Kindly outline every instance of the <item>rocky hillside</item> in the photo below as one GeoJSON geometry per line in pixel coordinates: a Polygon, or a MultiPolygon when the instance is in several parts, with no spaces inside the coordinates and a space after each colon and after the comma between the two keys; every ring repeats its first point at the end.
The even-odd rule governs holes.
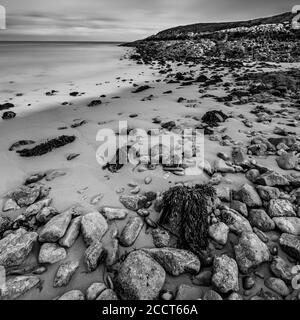
{"type": "Polygon", "coordinates": [[[228,29],[247,28],[251,28],[263,25],[273,25],[284,24],[282,25],[290,24],[295,14],[288,12],[282,14],[270,17],[265,18],[261,18],[247,21],[229,22],[215,23],[200,23],[183,26],[180,26],[162,31],[155,35],[149,37],[145,40],[167,40],[182,39],[193,38],[197,36],[223,31],[228,29]]]}
{"type": "Polygon", "coordinates": [[[147,63],[156,60],[164,61],[169,60],[183,61],[188,60],[198,60],[202,58],[241,59],[261,61],[286,62],[293,62],[300,61],[300,31],[291,28],[291,24],[292,20],[295,15],[291,13],[286,13],[268,18],[262,18],[248,21],[221,23],[202,23],[177,27],[160,32],[143,40],[139,40],[128,45],[136,48],[137,54],[132,57],[147,63]]]}

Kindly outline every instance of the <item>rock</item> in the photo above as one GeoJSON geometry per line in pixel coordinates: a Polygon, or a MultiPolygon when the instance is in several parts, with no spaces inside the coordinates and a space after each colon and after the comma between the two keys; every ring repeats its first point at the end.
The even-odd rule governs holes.
{"type": "Polygon", "coordinates": [[[256,283],[255,278],[254,276],[248,276],[244,278],[243,281],[243,286],[245,290],[251,290],[254,286],[255,288],[256,283]]]}
{"type": "Polygon", "coordinates": [[[80,300],[85,300],[84,294],[79,290],[71,290],[62,295],[58,300],[71,300],[75,301],[80,300]]]}
{"type": "Polygon", "coordinates": [[[53,217],[42,229],[39,234],[39,241],[42,242],[56,242],[64,236],[72,218],[72,210],[68,210],[64,212],[53,217]]]}
{"type": "Polygon", "coordinates": [[[166,274],[163,267],[142,250],[138,250],[130,253],[120,267],[116,281],[116,286],[118,293],[123,300],[154,300],[158,298],[159,294],[165,283],[166,274]]]}
{"type": "Polygon", "coordinates": [[[178,288],[176,293],[176,297],[175,300],[195,300],[200,298],[202,294],[202,290],[198,287],[196,286],[192,286],[184,284],[181,284],[178,288]]]}
{"type": "Polygon", "coordinates": [[[260,207],[262,206],[262,202],[258,194],[255,189],[255,188],[248,184],[246,184],[239,190],[238,195],[241,201],[245,203],[247,206],[251,208],[256,207],[260,207]]]}
{"type": "Polygon", "coordinates": [[[194,276],[193,275],[192,282],[193,284],[201,286],[207,286],[207,287],[211,285],[212,273],[211,271],[207,270],[208,271],[203,271],[198,274],[194,276]]]}
{"type": "Polygon", "coordinates": [[[279,189],[274,187],[264,186],[257,186],[257,189],[258,193],[263,200],[268,201],[272,200],[273,199],[277,199],[279,198],[281,193],[279,189]]]}
{"type": "Polygon", "coordinates": [[[245,175],[247,179],[253,183],[255,183],[256,179],[260,176],[260,174],[259,170],[255,169],[252,169],[248,171],[247,172],[245,175]]]}
{"type": "Polygon", "coordinates": [[[152,230],[153,244],[154,242],[155,247],[159,248],[168,247],[170,240],[170,236],[169,232],[163,229],[159,228],[152,230]]]}
{"type": "Polygon", "coordinates": [[[43,199],[31,205],[26,209],[24,214],[26,218],[33,216],[33,215],[37,215],[44,207],[48,207],[51,204],[52,200],[53,199],[43,199]]]}
{"type": "Polygon", "coordinates": [[[221,159],[219,159],[215,161],[214,166],[215,172],[226,173],[235,173],[235,169],[232,167],[228,165],[227,165],[225,161],[221,159]]]}
{"type": "Polygon", "coordinates": [[[38,259],[40,264],[53,264],[62,260],[66,258],[67,254],[66,250],[65,249],[58,246],[57,244],[53,243],[45,243],[41,246],[38,259]]]}
{"type": "Polygon", "coordinates": [[[274,222],[268,215],[264,210],[260,209],[252,209],[250,212],[249,216],[249,220],[252,226],[257,228],[263,231],[270,231],[275,229],[275,224],[274,222]]]}
{"type": "Polygon", "coordinates": [[[37,240],[38,234],[34,232],[28,232],[21,228],[19,229],[0,240],[0,265],[7,267],[18,266],[24,262],[31,251],[34,245],[37,240]]]}
{"type": "Polygon", "coordinates": [[[143,208],[145,203],[147,202],[147,198],[145,196],[135,195],[121,195],[119,199],[119,200],[124,206],[126,208],[133,211],[136,211],[143,208]]]}
{"type": "Polygon", "coordinates": [[[269,216],[273,218],[276,217],[291,217],[296,216],[292,203],[288,200],[282,199],[272,199],[269,204],[268,212],[269,216]]]}
{"type": "Polygon", "coordinates": [[[217,290],[222,293],[226,293],[232,291],[239,291],[238,267],[236,261],[225,254],[219,257],[215,257],[213,266],[213,270],[212,283],[217,290]]]}
{"type": "Polygon", "coordinates": [[[228,298],[228,300],[243,300],[243,296],[242,296],[239,294],[235,292],[233,292],[233,294],[232,292],[228,298]]]}
{"type": "Polygon", "coordinates": [[[4,216],[0,216],[0,239],[2,238],[2,234],[9,230],[11,227],[13,223],[12,219],[8,217],[4,216]]]}
{"type": "Polygon", "coordinates": [[[103,301],[107,300],[111,301],[115,300],[119,300],[115,292],[111,289],[105,289],[97,298],[96,300],[103,300],[103,301]]]}
{"type": "Polygon", "coordinates": [[[237,263],[241,272],[246,274],[254,268],[258,266],[264,262],[270,261],[271,255],[268,248],[266,244],[261,241],[255,233],[248,232],[244,232],[241,236],[239,240],[238,245],[234,246],[234,249],[237,263]]]}
{"type": "Polygon", "coordinates": [[[297,165],[299,160],[297,156],[292,153],[283,153],[276,159],[278,166],[282,169],[286,170],[290,170],[294,169],[297,165]]]}
{"type": "Polygon", "coordinates": [[[69,248],[71,248],[80,234],[81,222],[82,217],[80,216],[81,217],[77,217],[72,220],[64,236],[59,240],[59,244],[64,247],[69,248]]]}
{"type": "Polygon", "coordinates": [[[237,211],[243,215],[245,217],[249,216],[248,215],[248,211],[247,206],[245,203],[235,200],[233,200],[230,205],[233,210],[237,211]]]}
{"type": "Polygon", "coordinates": [[[16,117],[16,113],[12,111],[7,111],[3,113],[2,118],[4,120],[8,120],[16,117]]]}
{"type": "Polygon", "coordinates": [[[212,290],[207,290],[209,291],[206,291],[203,297],[203,300],[207,300],[211,301],[216,300],[223,300],[223,299],[216,291],[212,290]]]}
{"type": "Polygon", "coordinates": [[[101,241],[102,238],[107,231],[108,229],[108,225],[105,218],[98,212],[92,212],[83,216],[81,220],[81,228],[83,237],[86,244],[88,246],[95,242],[101,241]]]}
{"type": "Polygon", "coordinates": [[[0,300],[12,300],[16,299],[30,290],[36,287],[40,284],[40,279],[36,276],[18,276],[7,280],[3,290],[1,291],[0,289],[0,300]]]}
{"type": "Polygon", "coordinates": [[[28,206],[32,204],[37,200],[40,195],[41,185],[33,184],[25,186],[20,186],[17,190],[12,193],[12,197],[17,203],[20,207],[23,207],[28,206]]]}
{"type": "Polygon", "coordinates": [[[4,202],[2,210],[4,212],[10,211],[14,211],[20,209],[20,205],[19,207],[18,204],[12,199],[8,199],[4,202]]]}
{"type": "Polygon", "coordinates": [[[290,256],[298,261],[300,261],[300,238],[291,234],[283,233],[279,239],[279,242],[282,249],[290,256]]]}
{"type": "Polygon", "coordinates": [[[107,267],[110,267],[114,265],[117,261],[119,257],[119,242],[117,238],[112,237],[111,243],[105,247],[105,249],[107,253],[105,263],[107,267]]]}
{"type": "Polygon", "coordinates": [[[67,261],[69,262],[62,263],[59,267],[57,271],[55,276],[54,281],[53,287],[57,288],[58,287],[62,287],[68,285],[72,277],[75,273],[79,266],[79,262],[75,261],[67,261]]]}
{"type": "Polygon", "coordinates": [[[272,263],[271,262],[270,268],[274,275],[279,278],[288,283],[290,283],[294,277],[295,276],[292,272],[292,266],[289,265],[285,260],[278,256],[276,256],[275,258],[274,256],[272,263]]]}
{"type": "Polygon", "coordinates": [[[166,270],[166,272],[174,276],[178,276],[184,273],[188,273],[197,274],[200,270],[200,262],[198,258],[192,253],[188,251],[174,248],[154,248],[150,249],[143,249],[143,251],[150,255],[154,259],[166,270]]]}
{"type": "Polygon", "coordinates": [[[222,222],[217,222],[219,223],[214,224],[209,227],[209,234],[212,239],[218,243],[222,245],[225,245],[227,242],[229,230],[229,228],[226,224],[222,222]]]}
{"type": "Polygon", "coordinates": [[[103,207],[101,211],[103,215],[106,219],[110,221],[115,220],[122,220],[126,218],[128,214],[128,211],[125,209],[115,208],[107,207],[103,207]]]}
{"type": "Polygon", "coordinates": [[[275,172],[271,171],[265,173],[259,177],[258,178],[255,182],[260,185],[273,187],[276,186],[287,186],[290,184],[289,180],[285,177],[275,172]]]}
{"type": "Polygon", "coordinates": [[[281,296],[285,297],[289,295],[290,294],[290,290],[289,289],[284,282],[284,281],[278,278],[271,277],[266,280],[265,281],[265,286],[281,296]]]}
{"type": "Polygon", "coordinates": [[[128,221],[121,233],[119,241],[120,241],[121,245],[128,247],[132,245],[136,240],[140,233],[142,229],[144,224],[143,220],[139,217],[131,217],[128,221]]]}
{"type": "Polygon", "coordinates": [[[252,232],[252,228],[248,220],[237,212],[230,209],[229,210],[223,211],[222,214],[222,221],[229,227],[230,231],[231,231],[237,234],[240,234],[244,232],[252,232]]]}
{"type": "Polygon", "coordinates": [[[294,217],[276,217],[278,218],[273,218],[274,223],[275,221],[276,226],[281,232],[291,234],[296,236],[300,236],[300,218],[294,217]]]}
{"type": "Polygon", "coordinates": [[[42,209],[36,216],[37,221],[38,221],[43,224],[44,224],[51,220],[54,216],[58,214],[58,212],[55,208],[51,207],[46,207],[42,209]]]}
{"type": "Polygon", "coordinates": [[[249,161],[245,148],[241,147],[234,147],[232,151],[232,159],[234,164],[239,166],[248,165],[249,163],[249,161]]]}
{"type": "Polygon", "coordinates": [[[94,283],[88,287],[86,294],[87,300],[96,300],[96,299],[103,291],[107,289],[106,285],[104,283],[100,282],[101,283],[94,283]]]}
{"type": "Polygon", "coordinates": [[[289,137],[277,137],[269,138],[268,141],[277,148],[277,144],[278,145],[282,143],[288,146],[289,147],[293,146],[296,142],[296,138],[291,136],[287,136],[289,137]]]}
{"type": "Polygon", "coordinates": [[[215,188],[217,197],[222,201],[229,202],[230,202],[231,198],[231,189],[229,187],[217,186],[215,188]]]}
{"type": "Polygon", "coordinates": [[[103,262],[106,257],[106,252],[101,242],[93,242],[86,250],[84,254],[84,261],[88,272],[92,272],[95,271],[98,266],[101,262],[103,262]]]}
{"type": "Polygon", "coordinates": [[[162,290],[160,294],[160,299],[164,301],[170,301],[174,299],[174,295],[172,291],[168,290],[162,290]]]}

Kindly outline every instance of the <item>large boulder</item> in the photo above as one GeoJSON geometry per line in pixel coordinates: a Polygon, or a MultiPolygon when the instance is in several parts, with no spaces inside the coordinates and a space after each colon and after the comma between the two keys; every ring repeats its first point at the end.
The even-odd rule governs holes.
{"type": "Polygon", "coordinates": [[[118,293],[123,300],[154,300],[158,298],[160,292],[164,285],[166,276],[165,270],[158,263],[142,250],[138,250],[130,253],[120,267],[116,280],[116,288],[118,293]]]}
{"type": "Polygon", "coordinates": [[[126,208],[133,211],[136,211],[144,207],[144,206],[147,201],[147,197],[139,195],[121,195],[119,198],[119,200],[124,206],[126,208]]]}
{"type": "Polygon", "coordinates": [[[21,228],[16,231],[8,235],[0,241],[0,265],[7,267],[17,266],[23,263],[31,251],[35,242],[37,241],[38,234],[34,232],[28,232],[21,228]]]}
{"type": "Polygon", "coordinates": [[[54,243],[45,243],[41,246],[38,259],[40,264],[53,264],[62,260],[66,258],[67,254],[66,250],[63,248],[54,243]]]}
{"type": "Polygon", "coordinates": [[[200,262],[197,256],[190,252],[185,250],[173,248],[153,248],[151,249],[143,249],[143,251],[150,255],[153,258],[170,274],[174,276],[178,276],[184,273],[188,273],[197,274],[200,270],[200,262]]]}
{"type": "Polygon", "coordinates": [[[267,232],[275,229],[275,223],[263,209],[252,209],[249,214],[249,220],[252,226],[255,227],[256,227],[261,230],[267,232]]]}
{"type": "Polygon", "coordinates": [[[40,280],[41,279],[36,276],[18,276],[13,278],[6,281],[6,285],[2,291],[0,289],[0,299],[7,300],[12,300],[16,299],[30,290],[36,287],[40,284],[40,280]]]}
{"type": "Polygon", "coordinates": [[[288,179],[282,175],[278,173],[272,171],[268,171],[256,179],[255,183],[259,184],[260,185],[273,187],[278,186],[288,186],[290,183],[288,179]]]}
{"type": "Polygon", "coordinates": [[[72,218],[72,212],[71,210],[67,210],[67,211],[57,215],[52,218],[42,229],[39,234],[39,241],[42,242],[56,242],[64,236],[72,218]]]}
{"type": "Polygon", "coordinates": [[[255,233],[248,232],[244,232],[241,236],[238,243],[234,248],[237,263],[241,272],[246,274],[254,268],[265,262],[270,261],[271,257],[270,251],[265,243],[261,241],[255,233]]]}
{"type": "Polygon", "coordinates": [[[226,224],[222,222],[217,222],[219,223],[214,224],[209,227],[209,234],[212,239],[218,243],[222,245],[225,245],[227,242],[229,230],[229,228],[226,224]]]}
{"type": "Polygon", "coordinates": [[[108,225],[106,220],[103,216],[103,215],[98,212],[95,211],[87,214],[82,217],[81,222],[81,228],[84,240],[87,246],[91,245],[94,241],[95,242],[101,241],[102,237],[104,236],[108,229],[108,225]]]}
{"type": "Polygon", "coordinates": [[[289,200],[283,199],[272,199],[269,204],[268,212],[269,216],[273,218],[276,217],[291,217],[296,216],[293,205],[292,204],[289,200]]]}
{"type": "Polygon", "coordinates": [[[270,268],[274,275],[279,278],[283,280],[288,283],[290,283],[294,277],[295,276],[292,272],[292,266],[285,261],[285,260],[278,256],[276,256],[275,258],[274,256],[272,263],[271,262],[270,268]]]}
{"type": "Polygon", "coordinates": [[[243,216],[234,210],[230,209],[228,210],[224,210],[222,213],[222,221],[229,227],[230,231],[231,231],[237,234],[240,234],[244,232],[252,232],[252,228],[248,220],[243,216]]]}
{"type": "Polygon", "coordinates": [[[299,160],[297,156],[295,154],[291,153],[283,153],[276,159],[278,166],[282,169],[286,170],[290,170],[294,169],[297,165],[299,160]]]}
{"type": "Polygon", "coordinates": [[[262,202],[259,195],[253,186],[249,185],[250,184],[245,184],[239,191],[238,193],[239,199],[243,202],[249,207],[251,208],[256,207],[260,207],[262,206],[262,202]]]}
{"type": "Polygon", "coordinates": [[[275,222],[276,226],[281,232],[291,234],[296,236],[300,236],[300,218],[294,217],[277,217],[272,219],[275,222]]]}
{"type": "Polygon", "coordinates": [[[257,186],[257,190],[261,198],[266,201],[270,201],[272,199],[277,199],[279,198],[281,193],[279,189],[275,187],[263,186],[259,186],[261,185],[257,186]]]}
{"type": "Polygon", "coordinates": [[[42,186],[38,184],[30,184],[32,185],[21,186],[11,194],[12,198],[16,201],[19,206],[22,207],[28,206],[34,203],[40,196],[42,186]]]}
{"type": "Polygon", "coordinates": [[[279,241],[281,248],[289,255],[299,261],[300,261],[300,237],[295,236],[290,234],[284,233],[283,233],[280,238],[279,241]]]}
{"type": "Polygon", "coordinates": [[[232,291],[239,291],[238,267],[236,261],[225,254],[219,257],[215,257],[213,267],[213,271],[212,282],[217,291],[222,293],[226,293],[232,291]]]}

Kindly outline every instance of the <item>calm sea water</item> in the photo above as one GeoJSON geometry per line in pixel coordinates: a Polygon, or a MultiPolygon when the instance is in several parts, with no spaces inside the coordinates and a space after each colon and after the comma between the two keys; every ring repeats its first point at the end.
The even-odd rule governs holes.
{"type": "Polygon", "coordinates": [[[12,82],[16,83],[20,89],[28,87],[34,88],[35,86],[79,80],[99,75],[108,72],[115,67],[116,63],[124,52],[124,48],[118,47],[118,43],[96,43],[74,42],[65,43],[61,42],[0,42],[0,92],[6,89],[7,83],[12,82]]]}

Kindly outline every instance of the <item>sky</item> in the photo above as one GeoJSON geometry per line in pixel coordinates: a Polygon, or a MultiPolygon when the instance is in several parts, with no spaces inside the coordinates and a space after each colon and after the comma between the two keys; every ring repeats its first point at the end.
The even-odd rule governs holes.
{"type": "Polygon", "coordinates": [[[217,22],[245,20],[262,17],[270,16],[290,11],[294,5],[300,5],[300,0],[165,0],[0,0],[0,4],[6,9],[7,30],[0,30],[0,40],[16,40],[21,41],[34,40],[69,41],[131,41],[144,38],[165,29],[181,25],[203,22],[217,22]]]}

